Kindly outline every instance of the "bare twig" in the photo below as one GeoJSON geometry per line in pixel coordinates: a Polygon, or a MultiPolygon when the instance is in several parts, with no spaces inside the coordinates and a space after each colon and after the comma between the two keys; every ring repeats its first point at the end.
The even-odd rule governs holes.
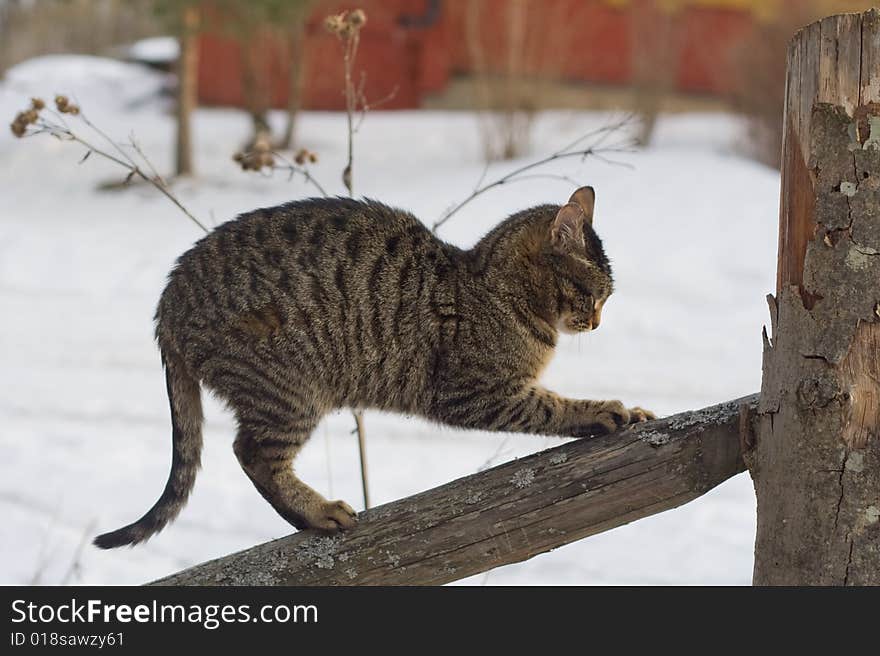
{"type": "Polygon", "coordinates": [[[543,173],[538,173],[534,174],[531,174],[519,176],[515,179],[516,182],[533,179],[546,179],[559,181],[577,185],[579,183],[575,179],[569,176],[561,174],[543,173]]]}
{"type": "Polygon", "coordinates": [[[276,171],[287,171],[291,180],[295,174],[302,175],[305,181],[313,186],[323,197],[328,195],[324,188],[311,174],[305,165],[297,165],[295,162],[291,161],[276,151],[272,151],[272,155],[276,160],[280,160],[283,164],[273,164],[272,169],[276,171]]]}
{"type": "Polygon", "coordinates": [[[363,92],[363,82],[358,89],[358,103],[361,108],[357,124],[354,127],[354,133],[357,133],[365,119],[368,112],[381,106],[389,102],[395,98],[399,89],[397,85],[385,96],[371,103],[367,101],[366,97],[363,92]]]}
{"type": "Polygon", "coordinates": [[[630,115],[623,119],[581,136],[563,148],[545,157],[521,166],[489,183],[483,183],[489,168],[485,168],[477,184],[469,196],[446,211],[432,226],[432,232],[435,232],[455,214],[479,196],[493,188],[513,182],[537,178],[552,178],[574,182],[566,176],[557,174],[525,174],[529,171],[546,165],[557,160],[576,158],[583,160],[592,157],[612,165],[631,166],[626,163],[613,160],[607,157],[608,154],[634,152],[634,143],[629,139],[616,144],[604,145],[609,136],[625,128],[633,120],[630,115]],[[595,138],[588,148],[580,147],[590,138],[595,138]]]}
{"type": "Polygon", "coordinates": [[[122,146],[86,117],[77,105],[70,103],[66,96],[60,95],[54,100],[60,113],[45,109],[45,103],[40,99],[33,99],[31,109],[20,112],[11,126],[14,134],[19,137],[30,137],[42,134],[47,134],[63,141],[75,142],[85,147],[87,151],[79,163],[85,162],[94,153],[122,167],[128,171],[125,182],[136,176],[153,186],[180,209],[189,219],[205,232],[210,230],[192,214],[171,191],[166,181],[156,173],[155,169],[138,144],[132,138],[129,144],[142,159],[150,172],[145,171],[122,146]],[[85,126],[110,145],[117,155],[97,145],[74,130],[61,114],[68,114],[79,117],[85,126]]]}
{"type": "Polygon", "coordinates": [[[510,440],[510,436],[507,436],[499,445],[496,450],[481,466],[477,468],[476,472],[482,472],[493,466],[500,457],[506,453],[506,448],[510,440]]]}
{"type": "Polygon", "coordinates": [[[93,519],[86,526],[79,543],[73,555],[69,568],[60,581],[60,585],[69,585],[73,579],[80,579],[82,572],[82,555],[85,547],[91,543],[91,537],[95,529],[96,523],[93,519]]]}

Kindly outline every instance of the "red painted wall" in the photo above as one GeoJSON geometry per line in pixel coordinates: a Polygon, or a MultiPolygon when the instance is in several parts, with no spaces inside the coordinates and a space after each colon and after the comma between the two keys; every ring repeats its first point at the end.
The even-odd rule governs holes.
{"type": "Polygon", "coordinates": [[[689,8],[682,11],[678,26],[679,36],[677,45],[678,59],[676,82],[678,90],[713,93],[723,93],[731,90],[732,80],[730,54],[733,48],[749,35],[754,24],[750,14],[740,11],[706,8],[689,8]]]}
{"type": "MultiPolygon", "coordinates": [[[[506,67],[510,50],[507,40],[510,31],[503,22],[509,0],[485,0],[476,6],[467,1],[445,0],[438,20],[426,28],[403,27],[401,17],[425,14],[426,0],[362,0],[353,4],[363,8],[368,16],[357,58],[357,81],[364,72],[364,93],[369,103],[386,97],[396,89],[393,97],[383,104],[383,108],[417,108],[426,93],[442,91],[453,74],[468,74],[476,70],[472,47],[468,46],[467,12],[478,8],[476,19],[482,58],[488,71],[502,72],[506,67]]],[[[528,73],[578,81],[627,85],[633,74],[633,50],[639,37],[633,18],[641,1],[614,6],[600,0],[546,0],[528,3],[522,42],[523,61],[528,73]]],[[[699,6],[682,9],[670,19],[671,79],[678,90],[719,94],[729,91],[731,76],[728,72],[730,49],[748,35],[754,23],[748,12],[699,6]]],[[[344,108],[342,93],[342,47],[336,37],[325,32],[322,23],[325,15],[355,5],[324,1],[317,8],[308,24],[304,63],[304,106],[313,109],[339,110],[344,108]]],[[[199,97],[205,105],[244,105],[240,44],[221,30],[213,28],[200,36],[199,97]]],[[[273,106],[283,107],[287,94],[287,58],[284,44],[268,36],[249,41],[260,64],[260,77],[273,106]]]]}

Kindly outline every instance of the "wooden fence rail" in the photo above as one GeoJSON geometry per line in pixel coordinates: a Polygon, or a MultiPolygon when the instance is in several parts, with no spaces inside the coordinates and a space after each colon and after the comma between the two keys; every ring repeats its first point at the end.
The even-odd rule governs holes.
{"type": "Polygon", "coordinates": [[[417,585],[446,583],[508,564],[522,561],[569,543],[678,506],[692,500],[745,469],[741,455],[741,442],[750,443],[757,395],[635,426],[602,438],[576,440],[493,468],[364,512],[357,527],[340,535],[323,535],[310,531],[301,532],[199,565],[160,580],[153,585],[417,585]]]}

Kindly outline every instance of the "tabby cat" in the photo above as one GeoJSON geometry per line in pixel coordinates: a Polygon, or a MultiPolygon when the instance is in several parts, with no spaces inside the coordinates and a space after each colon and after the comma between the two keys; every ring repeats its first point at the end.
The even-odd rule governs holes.
{"type": "Polygon", "coordinates": [[[626,424],[654,418],[651,412],[614,401],[569,400],[539,386],[536,381],[553,353],[559,332],[574,333],[598,328],[604,303],[612,292],[611,267],[592,225],[595,195],[590,186],[577,190],[566,205],[541,205],[510,216],[467,251],[440,241],[410,214],[370,200],[312,199],[256,210],[218,227],[179,259],[160,299],[156,315],[156,335],[165,369],[172,422],[173,459],[167,484],[157,503],[137,522],[94,539],[102,549],[138,543],[158,532],[179,513],[194,484],[202,447],[200,383],[214,391],[234,411],[238,428],[233,450],[246,474],[272,507],[294,527],[335,530],[353,527],[357,515],[345,501],[328,501],[296,477],[291,463],[323,416],[335,408],[372,408],[413,414],[456,427],[582,437],[610,432],[626,424]]]}

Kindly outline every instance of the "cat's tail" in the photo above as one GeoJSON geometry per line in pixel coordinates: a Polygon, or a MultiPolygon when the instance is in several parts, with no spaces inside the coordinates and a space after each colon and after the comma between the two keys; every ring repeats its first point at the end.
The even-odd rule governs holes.
{"type": "Polygon", "coordinates": [[[199,382],[189,374],[182,359],[177,355],[163,350],[162,358],[165,368],[167,389],[170,405],[172,425],[172,460],[170,474],[162,495],[149,511],[135,522],[112,532],[97,536],[94,540],[95,546],[105,549],[140,543],[160,531],[178,515],[193,488],[197,471],[200,465],[200,456],[202,445],[201,429],[203,420],[199,382]]]}

